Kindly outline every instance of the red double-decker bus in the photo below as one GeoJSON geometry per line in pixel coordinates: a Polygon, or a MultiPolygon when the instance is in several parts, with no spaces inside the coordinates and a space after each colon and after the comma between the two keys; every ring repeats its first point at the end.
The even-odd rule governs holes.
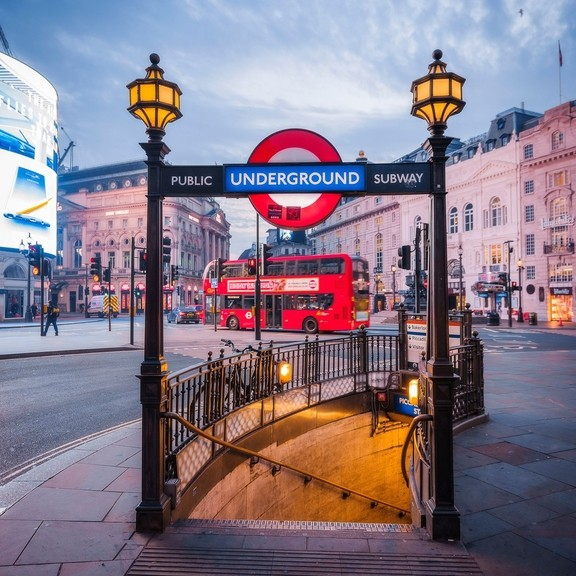
{"type": "MultiPolygon", "coordinates": [[[[266,275],[260,275],[261,308],[260,327],[265,328],[304,331],[310,334],[321,332],[350,330],[369,325],[369,280],[368,263],[363,258],[340,254],[302,256],[282,256],[269,258],[266,275]]],[[[204,271],[205,310],[219,311],[219,325],[233,330],[244,329],[253,330],[255,326],[255,294],[256,276],[249,274],[248,259],[225,262],[225,275],[220,282],[216,281],[216,261],[211,262],[204,271]]]]}

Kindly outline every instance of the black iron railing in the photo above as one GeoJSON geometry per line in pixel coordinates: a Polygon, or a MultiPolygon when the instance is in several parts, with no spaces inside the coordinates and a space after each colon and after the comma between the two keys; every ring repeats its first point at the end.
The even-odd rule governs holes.
{"type": "MultiPolygon", "coordinates": [[[[401,370],[398,335],[372,335],[360,330],[345,337],[320,340],[307,337],[303,343],[264,347],[261,343],[257,349],[229,355],[222,349],[216,359],[209,353],[207,362],[172,374],[169,379],[166,411],[176,413],[199,429],[206,429],[225,419],[241,408],[266,399],[270,400],[266,413],[260,413],[258,422],[250,424],[249,431],[286,415],[286,408],[278,409],[275,400],[279,392],[298,391],[298,397],[293,401],[296,411],[339,396],[361,392],[385,382],[389,374],[401,370]],[[281,361],[288,361],[292,368],[292,379],[287,383],[281,384],[276,370],[281,361]]],[[[451,355],[455,374],[460,377],[454,392],[454,422],[484,411],[482,342],[474,335],[463,345],[453,349],[451,355]]],[[[195,435],[178,421],[171,421],[168,425],[166,456],[170,458],[180,451],[195,435]]]]}

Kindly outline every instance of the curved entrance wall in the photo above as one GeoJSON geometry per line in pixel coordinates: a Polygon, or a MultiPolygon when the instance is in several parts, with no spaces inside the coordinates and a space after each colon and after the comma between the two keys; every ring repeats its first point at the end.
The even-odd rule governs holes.
{"type": "MultiPolygon", "coordinates": [[[[410,510],[410,493],[403,481],[400,464],[401,451],[408,429],[407,421],[389,422],[384,431],[372,436],[372,414],[367,409],[367,394],[360,394],[331,401],[290,416],[255,432],[238,444],[336,483],[404,509],[410,510]]],[[[286,520],[386,523],[411,522],[409,514],[400,519],[398,511],[381,505],[372,508],[370,500],[351,495],[345,499],[341,490],[314,480],[307,482],[299,475],[285,468],[275,473],[271,464],[262,460],[254,464],[245,456],[226,451],[201,472],[181,499],[178,516],[182,518],[186,510],[190,511],[188,517],[209,519],[286,520]]]]}

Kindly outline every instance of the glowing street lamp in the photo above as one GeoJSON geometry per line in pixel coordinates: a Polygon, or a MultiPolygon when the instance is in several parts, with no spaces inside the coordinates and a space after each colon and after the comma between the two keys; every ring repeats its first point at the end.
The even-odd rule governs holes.
{"type": "Polygon", "coordinates": [[[452,421],[453,393],[456,380],[449,352],[448,285],[447,273],[446,186],[446,151],[452,139],[444,135],[449,117],[460,112],[465,106],[462,96],[462,89],[465,79],[453,73],[447,73],[440,49],[433,52],[434,61],[429,65],[428,74],[412,82],[413,103],[411,113],[427,122],[430,136],[423,146],[428,153],[432,167],[431,212],[430,272],[429,276],[427,349],[425,370],[422,375],[428,382],[428,396],[425,409],[433,418],[427,428],[432,458],[429,481],[429,499],[425,504],[426,526],[433,539],[460,539],[460,515],[454,504],[453,450],[453,425],[452,421]]]}
{"type": "Polygon", "coordinates": [[[162,267],[162,235],[163,225],[162,210],[161,179],[165,155],[171,151],[162,140],[167,124],[181,118],[180,105],[181,91],[177,84],[164,80],[162,68],[158,66],[160,59],[157,54],[151,54],[149,67],[145,78],[136,80],[127,85],[130,105],[127,111],[144,122],[150,140],[140,144],[147,156],[148,176],[147,207],[147,249],[146,300],[144,351],[144,360],[141,365],[140,379],[142,411],[142,500],[136,511],[136,528],[140,531],[162,531],[169,521],[170,501],[164,492],[164,464],[165,430],[161,423],[161,413],[166,401],[168,368],[164,355],[162,289],[163,280],[162,267]]]}

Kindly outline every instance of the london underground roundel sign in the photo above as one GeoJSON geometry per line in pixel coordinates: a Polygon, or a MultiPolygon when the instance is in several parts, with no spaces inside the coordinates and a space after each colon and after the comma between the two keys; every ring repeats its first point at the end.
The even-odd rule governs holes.
{"type": "MultiPolygon", "coordinates": [[[[249,194],[250,202],[261,217],[275,227],[294,230],[311,228],[325,220],[336,209],[342,194],[335,192],[299,194],[289,193],[267,194],[249,194]]],[[[341,162],[340,155],[330,142],[315,132],[302,129],[286,129],[272,134],[260,142],[249,157],[248,164],[283,163],[341,162]]]]}

